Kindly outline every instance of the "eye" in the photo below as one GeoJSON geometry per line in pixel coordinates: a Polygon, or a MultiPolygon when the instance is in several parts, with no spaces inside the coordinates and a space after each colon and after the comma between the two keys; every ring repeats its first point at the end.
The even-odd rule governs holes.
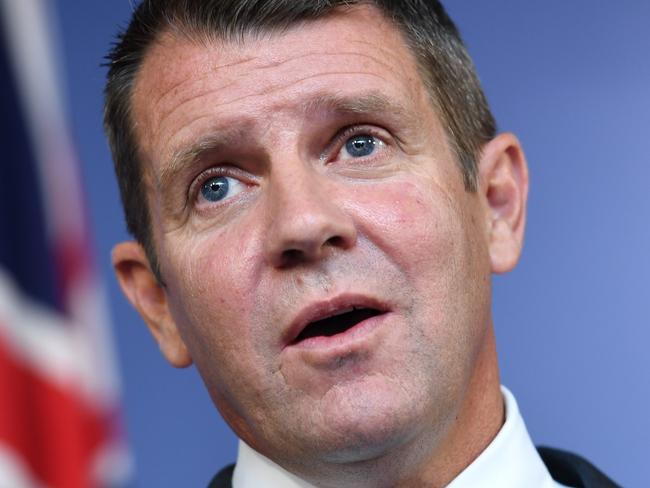
{"type": "Polygon", "coordinates": [[[232,197],[241,192],[244,188],[244,184],[237,179],[225,176],[213,176],[205,181],[201,186],[200,189],[201,196],[208,202],[218,202],[230,197],[232,197]]]}
{"type": "Polygon", "coordinates": [[[376,147],[382,143],[379,139],[369,134],[359,134],[351,137],[345,142],[345,149],[351,158],[357,158],[369,156],[375,151],[376,147]]]}

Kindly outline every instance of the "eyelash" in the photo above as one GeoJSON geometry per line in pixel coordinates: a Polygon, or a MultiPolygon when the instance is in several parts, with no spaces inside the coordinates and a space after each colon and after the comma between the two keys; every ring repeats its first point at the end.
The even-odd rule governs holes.
{"type": "MultiPolygon", "coordinates": [[[[328,159],[326,154],[338,155],[345,145],[348,139],[354,136],[369,135],[375,138],[385,147],[389,147],[386,135],[381,131],[369,125],[353,125],[342,129],[335,137],[333,142],[330,146],[334,150],[328,150],[323,154],[322,159],[328,159]]],[[[366,159],[379,157],[373,154],[359,159],[366,159]]]]}
{"type": "MultiPolygon", "coordinates": [[[[188,197],[187,201],[194,206],[196,206],[198,202],[200,193],[202,187],[210,178],[217,177],[229,177],[239,179],[243,184],[247,184],[246,179],[240,171],[232,167],[223,167],[220,166],[216,167],[211,167],[201,172],[192,182],[188,190],[188,197]]],[[[220,202],[210,202],[210,205],[219,205],[220,202]]]]}

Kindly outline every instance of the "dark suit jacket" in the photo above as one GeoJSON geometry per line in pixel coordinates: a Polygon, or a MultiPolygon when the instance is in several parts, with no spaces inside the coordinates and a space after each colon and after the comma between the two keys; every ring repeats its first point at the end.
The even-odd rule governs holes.
{"type": "MultiPolygon", "coordinates": [[[[554,449],[546,447],[539,447],[538,451],[553,478],[558,482],[566,486],[577,488],[621,488],[601,472],[590,463],[583,458],[569,452],[554,449]]],[[[232,488],[232,477],[234,468],[234,464],[221,470],[211,481],[208,488],[232,488]]]]}

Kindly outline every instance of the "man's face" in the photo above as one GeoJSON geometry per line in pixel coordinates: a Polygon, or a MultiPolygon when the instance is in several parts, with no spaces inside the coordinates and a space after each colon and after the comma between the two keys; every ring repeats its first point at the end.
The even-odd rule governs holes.
{"type": "Polygon", "coordinates": [[[412,56],[396,29],[371,8],[361,8],[238,44],[224,42],[194,43],[166,34],[148,54],[136,83],[133,106],[137,135],[147,167],[148,199],[170,316],[219,410],[242,439],[278,462],[308,470],[311,463],[365,460],[426,436],[432,443],[444,436],[458,411],[490,325],[489,257],[485,206],[477,194],[467,192],[441,123],[432,106],[412,56]]]}

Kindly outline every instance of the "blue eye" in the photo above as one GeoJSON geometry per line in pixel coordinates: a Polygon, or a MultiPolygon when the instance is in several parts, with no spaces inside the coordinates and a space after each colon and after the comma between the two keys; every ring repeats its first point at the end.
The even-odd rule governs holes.
{"type": "Polygon", "coordinates": [[[225,200],[229,200],[247,189],[249,186],[239,178],[235,177],[220,174],[207,177],[201,184],[196,196],[197,202],[199,204],[221,203],[225,200]]]}
{"type": "Polygon", "coordinates": [[[378,142],[374,136],[363,134],[357,135],[350,138],[346,141],[346,149],[349,155],[355,158],[364,157],[373,153],[378,142]]]}
{"type": "Polygon", "coordinates": [[[212,202],[216,202],[222,200],[228,193],[230,185],[227,177],[220,176],[218,177],[213,177],[207,180],[201,187],[201,193],[206,200],[212,202]]]}

